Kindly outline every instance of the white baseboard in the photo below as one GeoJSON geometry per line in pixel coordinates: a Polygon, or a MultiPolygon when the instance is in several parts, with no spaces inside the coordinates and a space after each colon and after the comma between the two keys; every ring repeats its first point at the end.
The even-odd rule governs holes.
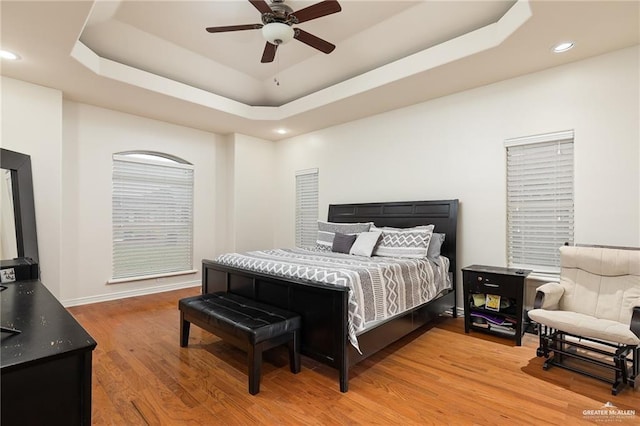
{"type": "Polygon", "coordinates": [[[62,306],[67,307],[76,306],[107,301],[116,300],[131,297],[146,295],[187,288],[197,287],[201,286],[201,281],[199,280],[185,282],[161,285],[150,287],[123,291],[94,296],[84,297],[71,299],[61,300],[62,306]]]}

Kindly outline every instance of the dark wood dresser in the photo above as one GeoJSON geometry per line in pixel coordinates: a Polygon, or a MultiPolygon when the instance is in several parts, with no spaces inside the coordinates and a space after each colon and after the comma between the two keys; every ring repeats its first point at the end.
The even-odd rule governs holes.
{"type": "Polygon", "coordinates": [[[1,409],[0,422],[2,426],[25,425],[91,425],[91,394],[92,352],[96,345],[95,341],[39,280],[31,280],[4,284],[5,289],[0,292],[2,327],[20,330],[19,335],[2,331],[0,356],[1,372],[1,409]]]}

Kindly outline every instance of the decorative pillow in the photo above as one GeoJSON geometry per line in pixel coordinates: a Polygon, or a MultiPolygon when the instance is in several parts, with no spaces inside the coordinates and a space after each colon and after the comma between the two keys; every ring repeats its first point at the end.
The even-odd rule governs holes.
{"type": "Polygon", "coordinates": [[[316,243],[317,248],[323,250],[331,251],[335,233],[338,232],[344,234],[356,234],[369,231],[372,223],[338,223],[318,221],[318,235],[316,243]]]}
{"type": "Polygon", "coordinates": [[[381,230],[382,234],[381,241],[376,247],[373,253],[374,256],[411,258],[426,258],[429,244],[434,229],[434,225],[426,225],[409,228],[396,228],[386,227],[380,228],[372,227],[372,230],[381,230]]]}
{"type": "Polygon", "coordinates": [[[350,250],[349,254],[362,256],[371,257],[373,251],[380,238],[382,233],[379,229],[375,231],[363,232],[358,235],[350,250]]]}
{"type": "Polygon", "coordinates": [[[436,233],[434,232],[429,243],[427,253],[427,258],[435,261],[440,256],[441,252],[441,247],[445,239],[445,233],[436,233]]]}
{"type": "Polygon", "coordinates": [[[357,236],[356,234],[344,234],[336,232],[334,238],[332,247],[332,251],[335,252],[349,254],[351,248],[356,240],[357,236]]]}

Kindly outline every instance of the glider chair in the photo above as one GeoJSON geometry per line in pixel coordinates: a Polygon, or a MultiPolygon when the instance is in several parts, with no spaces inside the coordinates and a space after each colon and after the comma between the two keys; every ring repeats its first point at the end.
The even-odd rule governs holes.
{"type": "Polygon", "coordinates": [[[627,384],[634,388],[639,375],[640,339],[640,249],[566,246],[560,248],[561,275],[559,283],[551,282],[538,287],[533,310],[529,311],[529,317],[539,325],[539,345],[536,356],[547,358],[543,365],[545,371],[554,365],[598,379],[612,384],[612,394],[616,395],[627,384]]]}

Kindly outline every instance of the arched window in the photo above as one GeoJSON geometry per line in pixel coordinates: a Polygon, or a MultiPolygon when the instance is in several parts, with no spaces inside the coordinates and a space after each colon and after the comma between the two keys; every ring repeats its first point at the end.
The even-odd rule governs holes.
{"type": "Polygon", "coordinates": [[[139,279],[193,272],[193,166],[184,160],[164,153],[143,151],[131,151],[113,154],[112,200],[113,252],[112,283],[121,280],[139,279]]]}

